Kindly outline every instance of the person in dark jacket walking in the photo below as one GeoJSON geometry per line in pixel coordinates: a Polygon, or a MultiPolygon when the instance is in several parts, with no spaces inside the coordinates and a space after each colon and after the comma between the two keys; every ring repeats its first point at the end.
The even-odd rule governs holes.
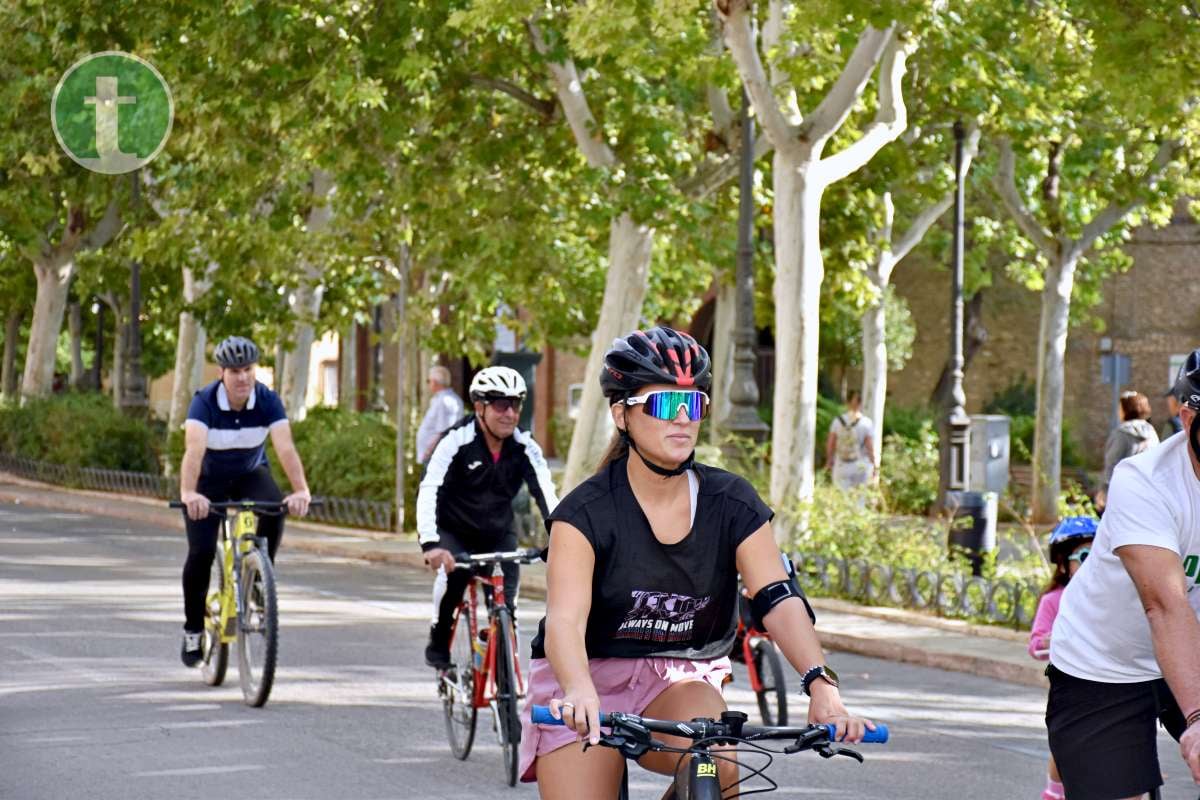
{"type": "Polygon", "coordinates": [[[1141,452],[1159,443],[1158,434],[1148,420],[1150,413],[1150,404],[1146,395],[1133,391],[1125,391],[1120,398],[1120,414],[1122,422],[1110,432],[1105,448],[1105,470],[1101,490],[1097,497],[1097,507],[1102,510],[1106,503],[1108,487],[1116,466],[1121,460],[1141,452]]]}

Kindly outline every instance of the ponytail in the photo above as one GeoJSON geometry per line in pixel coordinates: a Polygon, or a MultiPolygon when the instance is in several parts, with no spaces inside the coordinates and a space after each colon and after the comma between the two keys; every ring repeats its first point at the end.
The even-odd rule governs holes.
{"type": "Polygon", "coordinates": [[[615,431],[605,453],[602,457],[596,469],[596,473],[601,472],[613,462],[619,460],[628,456],[629,452],[628,440],[622,435],[620,431],[615,431]]]}

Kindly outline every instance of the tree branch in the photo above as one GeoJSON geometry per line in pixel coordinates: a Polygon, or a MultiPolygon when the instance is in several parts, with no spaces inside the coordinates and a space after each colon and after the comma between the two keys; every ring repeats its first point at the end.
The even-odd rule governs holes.
{"type": "MultiPolygon", "coordinates": [[[[868,26],[860,35],[855,50],[833,86],[816,109],[800,127],[799,135],[812,143],[817,153],[823,145],[841,126],[858,100],[883,56],[885,49],[895,34],[895,24],[883,30],[868,26]]],[[[881,78],[881,108],[883,104],[883,82],[881,78]]]]}
{"type": "Polygon", "coordinates": [[[756,43],[756,32],[748,7],[748,0],[715,0],[717,11],[724,25],[725,42],[733,57],[752,102],[757,120],[776,148],[783,148],[796,139],[796,130],[785,118],[768,81],[756,43]]]}
{"type": "Polygon", "coordinates": [[[802,122],[803,116],[799,108],[797,95],[794,89],[788,82],[786,73],[778,67],[780,61],[795,57],[797,49],[794,43],[789,42],[785,49],[783,45],[783,35],[788,11],[792,5],[790,0],[770,0],[767,20],[762,33],[763,48],[766,53],[777,50],[777,56],[769,61],[769,75],[773,91],[783,86],[784,96],[781,104],[790,125],[798,125],[802,122]]]}
{"type": "MultiPolygon", "coordinates": [[[[1085,252],[1094,244],[1097,239],[1113,227],[1125,216],[1143,203],[1145,198],[1139,198],[1123,203],[1112,203],[1086,225],[1076,245],[1080,252],[1085,252]]],[[[1162,143],[1141,181],[1139,188],[1152,188],[1160,178],[1168,165],[1183,147],[1182,143],[1173,139],[1162,143]]]]}
{"type": "Polygon", "coordinates": [[[120,197],[115,191],[102,218],[88,234],[82,238],[79,250],[94,250],[102,248],[112,240],[123,227],[120,211],[120,197]]]}
{"type": "MultiPolygon", "coordinates": [[[[720,189],[737,175],[740,165],[740,153],[731,152],[718,161],[708,160],[685,179],[676,184],[682,194],[694,200],[701,200],[720,189]]],[[[755,139],[754,160],[755,162],[775,149],[769,137],[761,136],[755,139]]]]}
{"type": "MultiPolygon", "coordinates": [[[[887,43],[882,56],[879,79],[878,105],[875,118],[854,143],[830,157],[821,159],[819,171],[827,185],[837,182],[861,168],[873,158],[883,146],[895,140],[904,130],[907,125],[907,112],[903,97],[902,81],[906,70],[906,62],[909,46],[892,37],[887,43]]],[[[822,107],[834,94],[836,88],[822,101],[822,107]]],[[[845,118],[845,113],[837,121],[837,126],[841,125],[845,118]]],[[[861,95],[862,85],[856,91],[861,95]]]]}
{"type": "MultiPolygon", "coordinates": [[[[590,166],[595,168],[613,166],[617,161],[616,156],[606,143],[587,102],[573,59],[568,58],[563,64],[551,61],[548,64],[555,86],[556,95],[579,146],[590,166]]],[[[535,20],[530,18],[526,23],[536,51],[545,57],[549,54],[549,49],[535,20]]]]}
{"type": "Polygon", "coordinates": [[[471,75],[468,80],[476,86],[506,94],[532,109],[547,120],[552,120],[557,112],[558,105],[553,101],[539,98],[510,82],[505,80],[478,75],[471,75]]]}
{"type": "Polygon", "coordinates": [[[727,142],[732,141],[727,134],[738,130],[738,117],[732,108],[725,91],[714,84],[707,84],[706,89],[706,96],[715,132],[727,142]]]}
{"type": "Polygon", "coordinates": [[[1006,137],[1000,137],[997,142],[1000,152],[1000,157],[996,173],[993,178],[993,186],[1011,216],[1021,230],[1048,259],[1055,260],[1058,253],[1058,243],[1054,236],[1039,223],[1021,198],[1016,185],[1015,172],[1015,156],[1010,140],[1006,137]]]}
{"type": "MultiPolygon", "coordinates": [[[[895,263],[903,260],[919,242],[923,240],[930,227],[952,206],[955,192],[951,191],[944,197],[921,212],[901,238],[893,252],[895,263]]],[[[971,164],[978,151],[981,132],[977,121],[972,121],[969,125],[964,142],[963,155],[963,171],[964,179],[969,172],[971,164]]]]}

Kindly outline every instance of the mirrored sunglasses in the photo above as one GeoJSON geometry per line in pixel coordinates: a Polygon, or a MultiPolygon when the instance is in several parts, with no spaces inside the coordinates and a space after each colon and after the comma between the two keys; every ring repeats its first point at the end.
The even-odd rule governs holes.
{"type": "Polygon", "coordinates": [[[1090,548],[1082,548],[1068,556],[1068,561],[1076,561],[1082,565],[1086,560],[1090,552],[1090,548]]]}
{"type": "Polygon", "coordinates": [[[681,408],[685,411],[690,421],[701,421],[707,416],[709,407],[709,396],[700,390],[667,390],[650,392],[646,394],[627,398],[624,403],[628,406],[644,405],[644,412],[655,418],[668,421],[676,418],[681,408]]]}
{"type": "Polygon", "coordinates": [[[484,399],[485,404],[492,406],[498,411],[502,413],[512,410],[520,411],[522,404],[522,398],[500,397],[484,399]]]}

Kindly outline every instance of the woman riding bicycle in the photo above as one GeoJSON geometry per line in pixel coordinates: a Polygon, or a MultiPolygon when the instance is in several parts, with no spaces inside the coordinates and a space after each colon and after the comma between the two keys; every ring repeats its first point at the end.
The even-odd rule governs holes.
{"type": "MultiPolygon", "coordinates": [[[[736,628],[739,572],[765,625],[789,661],[805,676],[804,689],[811,697],[808,721],[836,724],[838,737],[856,743],[873,724],[846,712],[805,607],[787,578],[770,524],[773,514],[744,478],[693,461],[700,421],[707,415],[712,374],[709,354],[687,334],[660,327],[618,339],[606,354],[600,378],[618,432],[597,473],[566,496],[550,517],[547,614],[534,641],[521,748],[521,780],[538,782],[542,798],[612,798],[617,796],[625,762],[613,749],[568,746],[584,738],[598,743],[600,710],[627,712],[660,719],[717,718],[726,707],[720,689],[730,670],[729,654],[736,628]],[[550,705],[552,715],[564,717],[566,727],[537,726],[530,723],[531,705],[550,705]]],[[[652,752],[638,760],[644,768],[673,776],[679,757],[652,752]]],[[[721,785],[736,781],[737,765],[721,761],[721,785]]]]}

